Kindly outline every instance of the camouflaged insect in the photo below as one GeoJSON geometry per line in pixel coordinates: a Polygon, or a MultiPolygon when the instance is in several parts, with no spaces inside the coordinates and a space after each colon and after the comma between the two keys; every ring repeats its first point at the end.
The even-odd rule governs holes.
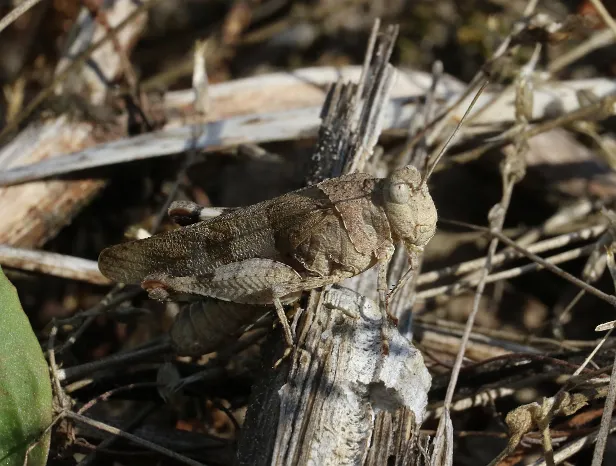
{"type": "Polygon", "coordinates": [[[331,179],[248,207],[233,209],[215,217],[145,239],[125,243],[105,249],[99,257],[99,268],[106,277],[127,284],[140,284],[154,298],[180,300],[206,296],[232,302],[263,305],[274,304],[285,329],[286,340],[291,345],[292,337],[281,305],[296,300],[301,292],[342,281],[380,264],[378,289],[383,297],[387,290],[386,271],[396,243],[401,241],[411,256],[427,244],[436,231],[437,212],[427,187],[414,167],[408,166],[392,172],[389,177],[382,179],[363,173],[354,173],[331,179]]]}

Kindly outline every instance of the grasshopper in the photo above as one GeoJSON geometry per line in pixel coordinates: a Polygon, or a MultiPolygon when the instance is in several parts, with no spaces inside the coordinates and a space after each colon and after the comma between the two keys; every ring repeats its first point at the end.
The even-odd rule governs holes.
{"type": "Polygon", "coordinates": [[[379,265],[378,288],[383,313],[386,318],[387,284],[386,271],[397,242],[403,243],[411,260],[429,242],[436,230],[437,212],[427,187],[415,167],[407,166],[394,171],[385,179],[358,172],[331,179],[248,207],[232,209],[216,217],[199,221],[198,208],[175,209],[175,214],[188,226],[147,238],[116,245],[103,250],[99,258],[99,269],[109,279],[128,284],[140,284],[152,298],[162,300],[182,300],[205,296],[238,303],[274,306],[283,327],[287,344],[293,346],[293,336],[285,316],[283,304],[297,300],[302,291],[336,283],[379,265]]]}

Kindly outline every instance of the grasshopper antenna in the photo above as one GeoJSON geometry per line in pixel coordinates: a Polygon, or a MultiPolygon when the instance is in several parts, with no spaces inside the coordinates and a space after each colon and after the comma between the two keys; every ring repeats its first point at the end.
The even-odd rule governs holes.
{"type": "Polygon", "coordinates": [[[423,177],[418,189],[422,189],[434,171],[440,160],[449,148],[453,142],[455,137],[476,103],[478,99],[489,83],[489,79],[486,79],[476,93],[468,107],[452,133],[442,146],[434,160],[423,177]]]}

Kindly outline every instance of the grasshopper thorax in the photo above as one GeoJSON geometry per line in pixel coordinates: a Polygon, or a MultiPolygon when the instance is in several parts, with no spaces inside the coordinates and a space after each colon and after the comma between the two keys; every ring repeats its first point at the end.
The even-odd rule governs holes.
{"type": "Polygon", "coordinates": [[[421,177],[417,169],[410,165],[393,171],[384,183],[384,206],[394,240],[402,240],[407,248],[412,247],[421,248],[427,244],[435,233],[437,220],[437,211],[426,184],[421,182],[421,177]]]}

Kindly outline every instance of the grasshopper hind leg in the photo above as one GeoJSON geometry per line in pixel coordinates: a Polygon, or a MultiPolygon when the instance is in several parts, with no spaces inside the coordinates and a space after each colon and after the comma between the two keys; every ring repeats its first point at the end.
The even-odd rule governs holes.
{"type": "Polygon", "coordinates": [[[382,316],[381,327],[382,349],[383,354],[385,355],[389,354],[389,341],[386,334],[386,326],[391,323],[393,324],[397,324],[397,319],[389,313],[388,306],[388,293],[387,272],[388,262],[382,262],[379,264],[378,277],[378,283],[377,285],[379,297],[379,307],[382,316]]]}
{"type": "Polygon", "coordinates": [[[382,316],[381,328],[382,346],[382,351],[384,355],[389,354],[389,341],[386,332],[387,326],[391,324],[397,327],[398,319],[389,312],[389,300],[387,274],[389,264],[394,251],[393,245],[390,247],[383,251],[378,266],[378,275],[377,288],[379,296],[379,306],[382,316]]]}
{"type": "Polygon", "coordinates": [[[273,301],[277,316],[282,326],[285,339],[288,347],[292,348],[294,344],[294,338],[292,330],[290,326],[285,312],[281,302],[278,297],[274,297],[273,301]]]}
{"type": "Polygon", "coordinates": [[[277,316],[282,326],[286,344],[286,347],[283,354],[280,359],[277,360],[274,365],[274,369],[277,369],[286,358],[291,355],[294,348],[294,337],[293,332],[290,326],[285,312],[281,302],[278,297],[274,296],[273,302],[277,316]]]}

